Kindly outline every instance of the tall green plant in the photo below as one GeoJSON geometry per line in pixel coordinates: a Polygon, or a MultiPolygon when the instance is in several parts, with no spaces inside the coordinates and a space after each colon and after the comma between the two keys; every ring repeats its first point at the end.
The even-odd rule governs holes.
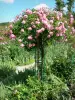
{"type": "Polygon", "coordinates": [[[56,10],[58,11],[62,11],[64,6],[65,6],[65,4],[63,0],[55,0],[56,2],[56,10]]]}
{"type": "Polygon", "coordinates": [[[70,79],[73,72],[74,69],[75,71],[75,65],[74,67],[75,63],[75,59],[74,61],[75,57],[75,51],[72,47],[70,48],[71,47],[67,44],[57,43],[56,45],[52,45],[47,48],[46,51],[47,52],[45,56],[45,62],[47,69],[48,74],[51,70],[52,74],[53,73],[57,76],[62,78],[66,80],[69,80],[70,79]],[[50,69],[50,71],[48,70],[50,69]]]}
{"type": "Polygon", "coordinates": [[[67,7],[68,5],[67,9],[68,7],[68,12],[71,12],[69,13],[73,12],[73,9],[75,5],[75,0],[67,0],[67,7]]]}

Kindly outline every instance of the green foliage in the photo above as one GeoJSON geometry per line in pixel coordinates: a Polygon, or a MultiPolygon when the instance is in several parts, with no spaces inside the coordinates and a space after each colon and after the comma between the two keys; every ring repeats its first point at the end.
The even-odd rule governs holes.
{"type": "Polygon", "coordinates": [[[0,63],[5,63],[14,64],[14,66],[18,65],[22,65],[29,64],[34,62],[34,51],[30,51],[32,52],[29,51],[28,53],[28,51],[23,48],[21,48],[19,47],[17,42],[15,41],[14,40],[12,44],[12,41],[11,41],[6,45],[0,45],[0,63]]]}
{"type": "Polygon", "coordinates": [[[59,11],[63,10],[63,8],[65,5],[63,0],[55,0],[56,2],[56,10],[59,11]]]}
{"type": "Polygon", "coordinates": [[[15,83],[18,84],[22,83],[26,83],[26,81],[28,78],[28,76],[34,76],[35,74],[34,70],[32,69],[27,69],[23,72],[18,72],[18,74],[14,71],[10,76],[6,77],[5,78],[1,80],[3,84],[8,85],[14,85],[15,83]]]}
{"type": "Polygon", "coordinates": [[[75,0],[67,0],[68,12],[72,12],[74,7],[75,0]]]}
{"type": "Polygon", "coordinates": [[[0,64],[0,81],[4,80],[6,78],[12,74],[14,73],[15,69],[12,65],[7,63],[8,64],[0,64]]]}
{"type": "Polygon", "coordinates": [[[5,87],[1,82],[0,85],[0,100],[9,100],[7,98],[9,97],[10,91],[9,89],[5,87]]]}
{"type": "Polygon", "coordinates": [[[59,77],[61,77],[68,80],[70,77],[71,79],[71,75],[73,71],[75,68],[75,50],[70,46],[69,45],[69,44],[62,43],[58,43],[54,45],[51,45],[46,49],[45,62],[47,69],[48,72],[50,68],[50,71],[59,77]]]}
{"type": "Polygon", "coordinates": [[[69,100],[70,96],[68,87],[58,78],[52,74],[48,77],[48,78],[46,82],[43,81],[43,82],[36,79],[38,78],[34,77],[29,77],[27,80],[27,84],[26,85],[24,84],[15,85],[12,89],[10,97],[11,100],[69,100]]]}

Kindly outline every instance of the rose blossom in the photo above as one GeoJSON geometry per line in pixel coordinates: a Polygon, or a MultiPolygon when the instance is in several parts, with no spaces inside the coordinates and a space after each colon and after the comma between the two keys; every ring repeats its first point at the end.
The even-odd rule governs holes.
{"type": "Polygon", "coordinates": [[[57,37],[60,36],[58,32],[56,35],[57,37]]]}
{"type": "Polygon", "coordinates": [[[42,20],[42,22],[45,26],[46,25],[49,23],[45,20],[42,20]]]}
{"type": "Polygon", "coordinates": [[[53,36],[53,32],[49,32],[50,35],[53,36]]]}
{"type": "Polygon", "coordinates": [[[42,32],[46,29],[42,27],[41,30],[42,32]]]}
{"type": "Polygon", "coordinates": [[[3,37],[0,37],[0,40],[3,40],[3,37]]]}
{"type": "Polygon", "coordinates": [[[35,46],[34,42],[32,45],[33,46],[35,46]]]}
{"type": "Polygon", "coordinates": [[[21,29],[21,32],[24,32],[24,29],[21,29]]]}
{"type": "Polygon", "coordinates": [[[30,48],[34,45],[31,44],[29,44],[28,47],[30,48]]]}
{"type": "Polygon", "coordinates": [[[43,31],[46,29],[42,28],[36,31],[38,34],[43,32],[43,31]]]}
{"type": "Polygon", "coordinates": [[[26,15],[27,13],[28,15],[33,13],[32,12],[30,9],[27,9],[26,11],[26,15]]]}
{"type": "Polygon", "coordinates": [[[40,22],[38,21],[34,22],[37,24],[40,24],[40,22]]]}
{"type": "Polygon", "coordinates": [[[34,25],[32,25],[32,28],[36,28],[36,26],[34,25]]]}
{"type": "Polygon", "coordinates": [[[12,23],[9,27],[11,30],[13,27],[12,23]]]}
{"type": "Polygon", "coordinates": [[[47,37],[48,38],[52,37],[51,36],[50,33],[47,37]]]}
{"type": "Polygon", "coordinates": [[[22,24],[25,24],[27,22],[24,20],[23,19],[22,24]]]}
{"type": "Polygon", "coordinates": [[[33,28],[29,27],[28,30],[31,31],[32,29],[33,28]]]}
{"type": "Polygon", "coordinates": [[[59,33],[59,36],[63,36],[63,34],[61,33],[59,33]]]}
{"type": "Polygon", "coordinates": [[[53,30],[53,26],[49,24],[47,24],[46,27],[48,30],[53,30]]]}
{"type": "Polygon", "coordinates": [[[23,49],[24,45],[23,42],[21,45],[20,43],[20,47],[22,47],[23,49]]]}
{"type": "Polygon", "coordinates": [[[28,15],[24,15],[23,18],[23,19],[27,19],[28,17],[28,15]]]}
{"type": "Polygon", "coordinates": [[[58,14],[61,19],[63,15],[62,12],[59,12],[58,14]]]}
{"type": "Polygon", "coordinates": [[[10,34],[10,39],[15,39],[17,37],[13,34],[10,34]]]}
{"type": "Polygon", "coordinates": [[[58,21],[60,19],[58,15],[57,14],[56,18],[58,21]]]}
{"type": "Polygon", "coordinates": [[[53,20],[50,20],[50,23],[53,24],[53,20]]]}
{"type": "Polygon", "coordinates": [[[72,29],[72,33],[75,33],[75,30],[73,26],[72,29]]]}
{"type": "Polygon", "coordinates": [[[10,30],[9,33],[12,34],[13,32],[14,31],[10,30]]]}
{"type": "Polygon", "coordinates": [[[31,25],[34,25],[34,22],[31,22],[31,25]]]}
{"type": "Polygon", "coordinates": [[[31,34],[29,37],[28,35],[28,40],[32,40],[33,38],[31,34]]]}
{"type": "Polygon", "coordinates": [[[21,43],[23,41],[21,39],[17,39],[19,40],[17,41],[21,43]]]}
{"type": "Polygon", "coordinates": [[[38,33],[38,34],[43,32],[42,31],[41,29],[35,31],[38,33]]]}
{"type": "Polygon", "coordinates": [[[71,19],[70,17],[70,24],[73,24],[74,20],[73,16],[71,19]]]}

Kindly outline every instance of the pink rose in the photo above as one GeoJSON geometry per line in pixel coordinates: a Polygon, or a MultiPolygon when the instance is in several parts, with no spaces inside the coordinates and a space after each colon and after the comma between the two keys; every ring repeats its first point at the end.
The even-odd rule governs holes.
{"type": "Polygon", "coordinates": [[[37,20],[38,21],[40,21],[38,17],[37,20]]]}
{"type": "Polygon", "coordinates": [[[45,26],[46,25],[49,23],[45,20],[42,20],[42,22],[45,26]]]}
{"type": "Polygon", "coordinates": [[[42,30],[40,29],[35,32],[39,33],[37,34],[42,33],[42,30]]]}
{"type": "Polygon", "coordinates": [[[35,46],[34,42],[32,45],[33,46],[35,46]]]}
{"type": "Polygon", "coordinates": [[[56,35],[57,37],[60,36],[58,32],[56,35]]]}
{"type": "Polygon", "coordinates": [[[29,9],[27,9],[26,12],[27,15],[32,14],[32,11],[29,9]]]}
{"type": "Polygon", "coordinates": [[[53,24],[53,20],[50,20],[50,23],[53,24]]]}
{"type": "Polygon", "coordinates": [[[32,40],[33,38],[31,34],[29,37],[28,35],[28,40],[32,40]]]}
{"type": "Polygon", "coordinates": [[[74,27],[72,27],[72,28],[72,32],[74,35],[75,31],[74,27]]]}
{"type": "Polygon", "coordinates": [[[20,47],[22,47],[23,49],[24,45],[23,42],[21,45],[20,43],[20,47]]]}
{"type": "Polygon", "coordinates": [[[42,32],[45,31],[45,28],[42,27],[41,30],[42,32]]]}
{"type": "Polygon", "coordinates": [[[13,27],[12,23],[9,27],[11,30],[13,27]]]}
{"type": "Polygon", "coordinates": [[[27,19],[28,17],[28,15],[24,15],[23,18],[23,19],[27,19]]]}
{"type": "Polygon", "coordinates": [[[30,48],[34,45],[31,44],[29,44],[28,47],[30,48]]]}
{"type": "Polygon", "coordinates": [[[61,33],[59,33],[59,36],[63,36],[63,34],[61,33]]]}
{"type": "Polygon", "coordinates": [[[70,24],[73,24],[74,20],[74,18],[72,16],[70,19],[70,24]]]}
{"type": "Polygon", "coordinates": [[[70,18],[73,18],[73,15],[71,13],[70,18]]]}
{"type": "Polygon", "coordinates": [[[32,28],[36,28],[36,26],[34,25],[32,25],[32,28]]]}
{"type": "Polygon", "coordinates": [[[9,34],[12,34],[14,32],[11,30],[10,29],[9,34]]]}
{"type": "Polygon", "coordinates": [[[59,12],[58,14],[61,19],[63,15],[62,12],[59,12]]]}
{"type": "Polygon", "coordinates": [[[3,40],[3,37],[0,37],[0,40],[3,40]]]}
{"type": "Polygon", "coordinates": [[[53,36],[53,32],[49,32],[50,35],[53,36]]]}
{"type": "Polygon", "coordinates": [[[10,39],[15,39],[17,37],[13,34],[10,34],[10,39]]]}
{"type": "Polygon", "coordinates": [[[48,38],[52,37],[51,36],[50,33],[47,37],[48,38]]]}
{"type": "Polygon", "coordinates": [[[46,27],[48,30],[53,30],[53,26],[49,24],[47,24],[46,27]]]}
{"type": "Polygon", "coordinates": [[[58,21],[60,19],[58,15],[56,18],[58,21]]]}
{"type": "Polygon", "coordinates": [[[19,40],[17,41],[21,43],[23,41],[21,39],[17,39],[19,40]]]}
{"type": "Polygon", "coordinates": [[[40,24],[40,22],[38,21],[34,22],[37,24],[40,24]]]}
{"type": "Polygon", "coordinates": [[[24,20],[23,19],[22,24],[25,24],[27,22],[24,20]]]}
{"type": "Polygon", "coordinates": [[[28,30],[31,31],[32,29],[33,28],[29,27],[28,30]]]}
{"type": "Polygon", "coordinates": [[[31,22],[31,25],[34,25],[34,22],[31,22]]]}
{"type": "Polygon", "coordinates": [[[21,29],[22,34],[24,31],[24,29],[21,29]]]}

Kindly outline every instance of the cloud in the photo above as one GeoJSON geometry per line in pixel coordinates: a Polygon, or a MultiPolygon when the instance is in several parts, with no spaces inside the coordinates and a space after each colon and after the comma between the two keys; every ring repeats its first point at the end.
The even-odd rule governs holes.
{"type": "Polygon", "coordinates": [[[14,3],[14,0],[0,0],[1,1],[5,3],[14,3]]]}
{"type": "Polygon", "coordinates": [[[67,12],[68,11],[67,6],[67,4],[63,9],[64,12],[67,12]]]}
{"type": "Polygon", "coordinates": [[[38,5],[37,5],[33,8],[36,9],[37,9],[37,10],[41,8],[50,8],[45,4],[40,4],[38,5]]]}

